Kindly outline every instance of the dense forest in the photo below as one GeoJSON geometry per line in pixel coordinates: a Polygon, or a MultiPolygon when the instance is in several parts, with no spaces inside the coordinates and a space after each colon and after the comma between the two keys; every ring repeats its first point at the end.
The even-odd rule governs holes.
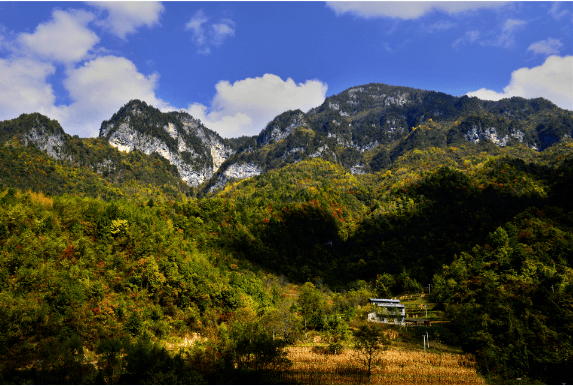
{"type": "MultiPolygon", "coordinates": [[[[570,112],[555,111],[547,100],[486,102],[402,88],[383,88],[384,98],[361,98],[357,88],[326,101],[353,114],[353,122],[364,120],[361,128],[387,126],[391,116],[406,129],[392,141],[378,130],[378,146],[361,149],[338,146],[324,128],[335,120],[326,104],[305,114],[291,111],[276,118],[259,137],[224,140],[237,151],[224,165],[240,160],[265,163],[264,173],[247,179],[230,181],[220,189],[209,192],[209,181],[197,189],[182,182],[175,167],[157,153],[120,152],[102,138],[82,139],[66,135],[56,122],[35,114],[0,123],[0,322],[0,383],[153,383],[157,384],[226,383],[295,383],[291,348],[322,342],[314,349],[337,357],[346,350],[366,353],[369,347],[401,347],[409,356],[420,350],[418,341],[423,332],[448,349],[471,354],[481,378],[497,383],[571,383],[573,378],[564,372],[573,362],[573,141],[569,138],[573,125],[570,112]],[[440,324],[422,328],[385,325],[379,331],[366,322],[370,298],[420,298],[430,290],[440,324]],[[469,127],[496,125],[499,137],[523,128],[524,137],[499,146],[486,139],[474,142],[463,139],[469,127]],[[37,121],[61,142],[55,157],[23,135],[37,121]],[[387,102],[389,98],[399,101],[426,99],[425,107],[413,104],[405,115],[387,102]],[[310,156],[327,143],[333,148],[322,156],[310,156]],[[366,165],[358,174],[349,167],[359,162],[366,165]]],[[[337,134],[364,146],[374,134],[358,129],[345,132],[336,124],[337,134]]],[[[344,368],[361,376],[358,383],[371,381],[370,361],[368,371],[344,368]]],[[[317,377],[301,383],[321,383],[317,377]]],[[[119,122],[121,113],[107,123],[119,122]]]]}
{"type": "Polygon", "coordinates": [[[521,158],[503,149],[495,157],[474,146],[413,152],[385,173],[354,176],[338,166],[323,160],[306,161],[234,184],[210,198],[196,199],[182,195],[175,200],[159,190],[150,198],[139,195],[103,199],[84,194],[53,194],[3,187],[0,196],[0,274],[2,367],[5,381],[64,382],[164,382],[171,383],[218,382],[216,366],[225,366],[225,355],[239,351],[241,339],[277,342],[268,346],[280,352],[280,345],[296,341],[307,330],[347,329],[369,296],[387,297],[419,290],[429,282],[452,321],[455,343],[476,354],[485,370],[506,379],[521,375],[547,382],[560,380],[557,370],[572,362],[573,348],[570,331],[573,318],[571,194],[573,171],[570,142],[564,142],[541,154],[522,149],[521,158]],[[194,332],[208,339],[187,354],[170,355],[159,343],[194,332]],[[332,326],[329,320],[338,314],[346,327],[332,326]],[[304,291],[318,306],[304,308],[304,291]],[[298,294],[297,301],[286,296],[293,284],[298,294]],[[28,363],[35,372],[21,370],[22,363],[28,363]],[[79,361],[89,353],[94,364],[79,361]],[[146,362],[161,357],[145,372],[146,362]]]}

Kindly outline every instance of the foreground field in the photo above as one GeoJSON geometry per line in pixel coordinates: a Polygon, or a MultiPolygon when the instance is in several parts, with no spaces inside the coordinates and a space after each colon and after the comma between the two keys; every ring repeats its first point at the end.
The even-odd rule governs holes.
{"type": "MultiPolygon", "coordinates": [[[[424,353],[420,352],[390,349],[381,355],[381,364],[374,369],[370,380],[370,384],[445,384],[452,385],[461,384],[482,385],[486,384],[485,379],[476,372],[475,360],[472,355],[424,353]]],[[[290,371],[283,374],[283,380],[293,383],[304,384],[368,384],[368,374],[362,370],[364,368],[357,351],[349,349],[338,355],[324,354],[312,347],[289,347],[288,352],[288,358],[293,361],[293,366],[290,371]]]]}

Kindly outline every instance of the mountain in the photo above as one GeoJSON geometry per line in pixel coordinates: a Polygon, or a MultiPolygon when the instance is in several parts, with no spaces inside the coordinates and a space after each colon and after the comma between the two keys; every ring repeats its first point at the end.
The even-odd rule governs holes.
{"type": "Polygon", "coordinates": [[[0,122],[0,184],[9,187],[55,195],[67,193],[112,199],[136,195],[151,196],[163,195],[173,199],[189,193],[190,187],[181,180],[178,170],[164,158],[156,153],[149,156],[137,150],[128,153],[119,151],[102,138],[80,138],[66,134],[57,122],[39,114],[23,114],[15,119],[0,122]]]}
{"type": "Polygon", "coordinates": [[[162,113],[157,109],[138,100],[132,100],[113,115],[111,119],[103,122],[100,129],[99,137],[105,139],[114,147],[122,151],[130,152],[137,149],[148,155],[156,152],[166,159],[176,167],[182,180],[191,186],[197,186],[210,177],[229,156],[234,153],[232,146],[216,133],[206,128],[202,123],[183,112],[162,113]]]}
{"type": "MultiPolygon", "coordinates": [[[[494,102],[384,85],[365,85],[328,98],[323,105],[308,112],[288,111],[274,118],[258,136],[222,139],[185,113],[163,113],[138,101],[131,101],[102,126],[101,137],[83,139],[65,134],[57,122],[35,113],[0,123],[0,382],[7,383],[258,383],[235,377],[240,366],[233,358],[247,357],[263,348],[319,335],[326,340],[365,322],[369,298],[419,295],[427,284],[448,322],[422,328],[433,340],[475,355],[475,366],[494,383],[505,384],[520,376],[530,384],[568,381],[558,369],[572,364],[573,246],[573,150],[571,114],[544,100],[513,99],[494,102]],[[191,341],[203,342],[190,349],[191,341]]],[[[419,339],[418,327],[399,329],[388,326],[399,338],[399,345],[419,339]]]]}
{"type": "Polygon", "coordinates": [[[370,84],[350,88],[327,98],[323,104],[305,113],[299,110],[284,112],[273,119],[257,136],[225,139],[185,112],[163,112],[138,100],[132,100],[101,125],[99,139],[107,144],[102,147],[84,146],[94,140],[73,138],[64,132],[58,123],[38,114],[25,115],[1,124],[0,139],[5,144],[31,144],[57,161],[66,161],[79,167],[87,166],[98,173],[130,174],[119,160],[134,152],[161,158],[174,168],[169,174],[183,181],[188,187],[174,190],[185,193],[195,187],[199,195],[208,195],[232,182],[258,175],[304,160],[319,158],[338,164],[353,174],[359,174],[385,171],[411,150],[470,145],[491,152],[496,148],[523,146],[538,151],[542,151],[564,139],[573,137],[573,113],[559,108],[543,98],[528,100],[516,97],[493,102],[465,96],[457,97],[438,92],[380,84],[370,84]],[[88,157],[85,149],[107,149],[92,153],[88,157]]]}
{"type": "Polygon", "coordinates": [[[19,144],[35,146],[46,153],[51,157],[57,160],[71,160],[70,149],[70,143],[71,137],[65,133],[58,122],[50,119],[38,113],[28,114],[30,115],[23,114],[18,119],[0,122],[0,144],[19,144]]]}
{"type": "Polygon", "coordinates": [[[299,110],[286,112],[274,118],[258,136],[247,141],[222,165],[219,170],[201,189],[203,193],[213,192],[231,181],[256,175],[307,159],[318,157],[339,164],[354,174],[373,172],[384,170],[408,151],[433,147],[443,148],[456,145],[489,143],[499,147],[523,145],[535,150],[543,150],[562,139],[573,136],[573,113],[559,108],[547,100],[540,98],[529,100],[516,97],[495,102],[481,100],[465,96],[456,97],[442,93],[380,84],[369,84],[348,89],[339,94],[328,97],[322,105],[305,113],[299,110]]]}

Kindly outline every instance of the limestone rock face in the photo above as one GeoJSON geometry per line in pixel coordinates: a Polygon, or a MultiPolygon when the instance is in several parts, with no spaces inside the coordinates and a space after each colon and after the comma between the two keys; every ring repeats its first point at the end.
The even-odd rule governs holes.
{"type": "Polygon", "coordinates": [[[350,168],[351,174],[355,175],[358,174],[365,174],[364,167],[364,165],[359,163],[350,168]]]}
{"type": "MultiPolygon", "coordinates": [[[[502,147],[506,147],[509,141],[510,136],[516,138],[519,142],[523,143],[525,137],[525,133],[520,130],[512,130],[509,134],[503,135],[505,136],[500,135],[495,127],[490,127],[483,129],[479,128],[474,125],[464,134],[465,139],[470,142],[477,143],[484,139],[484,138],[489,140],[496,145],[502,147]]],[[[536,147],[530,146],[534,148],[536,147]]]]}
{"type": "Polygon", "coordinates": [[[235,152],[219,135],[203,126],[201,122],[182,112],[162,113],[158,110],[139,101],[131,101],[113,116],[111,120],[102,122],[99,136],[106,139],[110,144],[121,151],[130,152],[136,149],[148,154],[157,153],[169,161],[172,165],[176,166],[182,180],[194,188],[212,177],[224,161],[228,159],[235,152]]]}
{"type": "Polygon", "coordinates": [[[301,110],[287,112],[280,115],[276,118],[262,131],[257,139],[257,143],[261,146],[267,145],[272,141],[278,142],[285,139],[288,136],[297,128],[304,126],[310,126],[303,112],[301,110]]]}
{"type": "Polygon", "coordinates": [[[39,148],[44,151],[52,157],[59,160],[72,160],[72,157],[65,150],[65,145],[66,143],[64,133],[51,133],[47,132],[44,126],[35,126],[27,133],[23,137],[24,142],[27,146],[30,141],[39,148]]]}
{"type": "Polygon", "coordinates": [[[209,189],[210,193],[225,186],[230,179],[245,179],[262,173],[262,168],[257,165],[253,163],[247,163],[241,164],[235,163],[226,168],[224,172],[219,175],[216,181],[209,189]]]}

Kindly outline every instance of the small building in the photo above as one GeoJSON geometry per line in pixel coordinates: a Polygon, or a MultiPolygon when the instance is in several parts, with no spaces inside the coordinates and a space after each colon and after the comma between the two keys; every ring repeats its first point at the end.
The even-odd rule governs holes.
{"type": "Polygon", "coordinates": [[[378,307],[375,311],[368,314],[368,321],[371,321],[379,323],[387,323],[405,325],[405,305],[400,304],[400,300],[388,299],[376,299],[372,298],[368,300],[378,307]]]}

